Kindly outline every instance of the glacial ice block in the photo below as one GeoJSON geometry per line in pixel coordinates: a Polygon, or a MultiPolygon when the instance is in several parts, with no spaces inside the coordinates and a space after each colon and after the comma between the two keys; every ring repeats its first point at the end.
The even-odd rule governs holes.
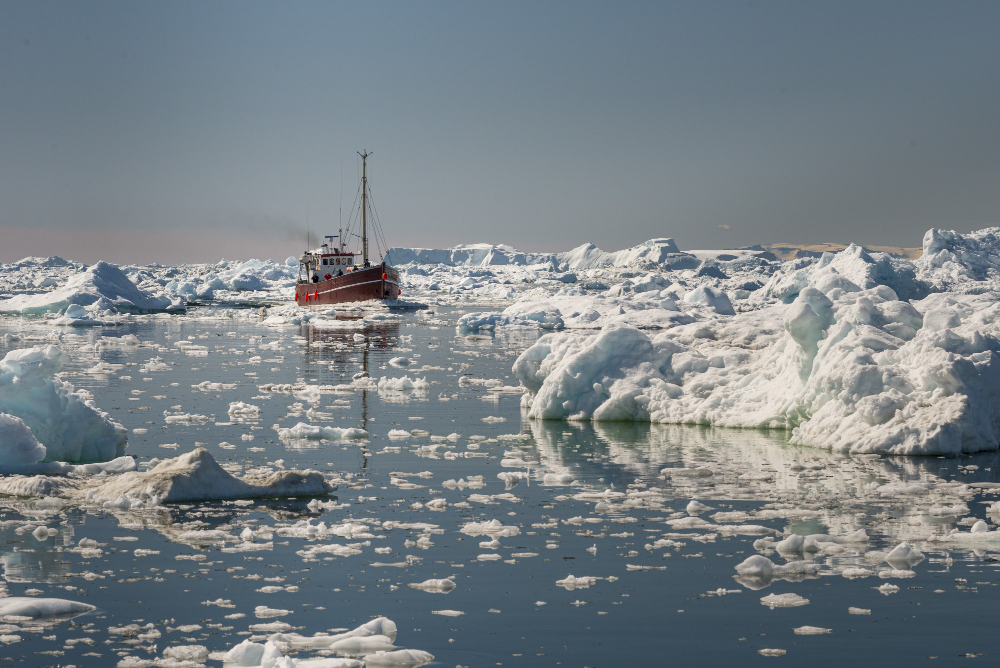
{"type": "Polygon", "coordinates": [[[806,286],[792,302],[726,318],[675,327],[652,337],[632,327],[605,328],[595,336],[549,333],[520,355],[512,369],[528,392],[522,400],[531,418],[609,421],[639,421],[790,430],[790,442],[845,452],[919,455],[968,453],[1000,449],[1000,328],[994,324],[1000,314],[1000,304],[990,295],[937,294],[913,303],[899,301],[894,291],[885,286],[848,292],[834,285],[828,293],[806,286]]]}
{"type": "Polygon", "coordinates": [[[125,453],[127,431],[88,399],[75,391],[73,385],[55,376],[68,358],[58,347],[50,345],[10,351],[0,362],[0,412],[14,416],[31,431],[27,435],[9,420],[5,421],[4,436],[0,440],[0,464],[28,464],[27,459],[40,454],[26,439],[30,435],[44,447],[37,461],[85,463],[108,461],[125,453]]]}

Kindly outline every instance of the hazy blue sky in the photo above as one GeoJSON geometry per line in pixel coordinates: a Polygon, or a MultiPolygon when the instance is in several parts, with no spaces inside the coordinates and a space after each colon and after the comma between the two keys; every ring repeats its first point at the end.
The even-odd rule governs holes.
{"type": "Polygon", "coordinates": [[[312,233],[332,233],[337,223],[342,168],[345,209],[350,207],[359,167],[355,150],[373,150],[371,185],[391,245],[442,246],[481,241],[512,244],[526,250],[564,250],[589,240],[609,250],[668,235],[686,249],[782,241],[917,245],[929,226],[966,230],[1000,224],[1000,2],[519,2],[60,2],[1,2],[0,10],[0,261],[53,253],[85,261],[194,261],[255,256],[284,257],[303,249],[307,218],[312,233]]]}

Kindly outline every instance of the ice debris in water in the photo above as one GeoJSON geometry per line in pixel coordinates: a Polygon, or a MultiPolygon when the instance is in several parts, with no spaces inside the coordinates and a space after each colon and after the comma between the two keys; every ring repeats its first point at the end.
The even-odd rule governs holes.
{"type": "Polygon", "coordinates": [[[434,656],[427,652],[410,649],[396,649],[397,627],[391,620],[380,616],[350,631],[334,635],[318,634],[314,636],[303,636],[293,633],[276,633],[270,636],[264,644],[247,639],[231,649],[222,656],[223,666],[274,668],[314,667],[319,668],[359,668],[363,665],[370,666],[390,666],[415,668],[434,660],[434,656]],[[361,657],[361,659],[324,657],[320,658],[304,658],[284,656],[289,651],[321,650],[349,657],[361,657]]]}

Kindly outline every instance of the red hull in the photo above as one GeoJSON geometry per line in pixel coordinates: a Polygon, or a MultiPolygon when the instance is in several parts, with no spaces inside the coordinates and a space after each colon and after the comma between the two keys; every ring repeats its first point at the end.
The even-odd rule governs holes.
{"type": "Polygon", "coordinates": [[[397,299],[400,293],[399,274],[394,268],[382,265],[366,268],[359,268],[344,275],[313,283],[297,283],[295,290],[295,299],[300,306],[319,306],[379,299],[397,299]]]}

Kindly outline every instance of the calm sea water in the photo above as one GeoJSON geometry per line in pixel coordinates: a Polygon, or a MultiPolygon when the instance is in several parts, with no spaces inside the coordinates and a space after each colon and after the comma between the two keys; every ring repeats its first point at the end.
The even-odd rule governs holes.
{"type": "MultiPolygon", "coordinates": [[[[398,624],[397,646],[429,651],[441,666],[745,665],[793,659],[819,665],[965,661],[968,656],[995,657],[991,620],[998,601],[997,550],[919,544],[926,558],[904,574],[877,556],[902,541],[969,525],[962,517],[987,518],[992,487],[1000,467],[996,454],[959,459],[847,458],[785,444],[786,434],[627,424],[540,423],[522,418],[519,394],[493,391],[476,378],[517,385],[510,366],[537,333],[466,337],[453,327],[460,311],[403,312],[400,320],[335,330],[261,327],[255,312],[205,312],[63,334],[62,347],[73,357],[66,377],[130,431],[129,452],[141,462],[171,457],[203,444],[225,466],[314,468],[342,479],[332,508],[311,510],[307,498],[180,504],[145,513],[96,511],[11,498],[0,500],[0,557],[9,594],[68,598],[96,605],[95,612],[49,625],[14,621],[0,629],[0,665],[111,666],[126,657],[154,660],[171,644],[197,644],[221,653],[248,637],[265,638],[276,621],[303,635],[353,627],[379,615],[398,624]],[[740,583],[734,566],[758,552],[753,542],[785,532],[845,534],[862,527],[870,534],[869,543],[804,557],[820,565],[818,578],[740,583]],[[334,525],[348,521],[367,525],[373,538],[327,537],[317,540],[275,534],[269,550],[232,552],[219,545],[186,545],[179,536],[188,529],[279,529],[307,519],[334,525]],[[346,384],[363,369],[373,377],[424,376],[431,384],[428,392],[354,391],[322,394],[316,404],[258,387],[270,383],[346,384]],[[301,422],[369,430],[366,442],[282,442],[274,429],[301,422]],[[496,520],[519,531],[491,547],[460,531],[467,523],[496,520]],[[344,557],[302,555],[311,545],[359,544],[360,554],[344,557]],[[260,419],[230,422],[226,409],[237,400],[260,406],[260,419]],[[760,598],[789,592],[806,598],[805,606],[770,609],[760,598]],[[457,584],[448,594],[420,591],[406,585],[447,577],[457,584]],[[206,423],[166,424],[163,412],[205,415],[206,423]],[[99,541],[100,557],[71,550],[83,537],[99,541]],[[59,530],[43,542],[21,528],[42,524],[59,530]],[[556,585],[570,575],[598,578],[581,589],[556,585]],[[693,519],[685,509],[692,497],[713,508],[693,519]],[[510,489],[496,474],[521,471],[530,474],[510,489]],[[140,346],[114,346],[101,337],[138,336],[140,346]],[[168,371],[139,370],[156,355],[172,366],[168,371]],[[824,635],[796,635],[792,629],[808,625],[832,630],[824,635]],[[543,484],[545,472],[570,476],[572,484],[543,484]],[[236,388],[204,391],[191,387],[203,382],[234,384],[236,388]],[[401,440],[387,437],[393,429],[425,431],[401,440]],[[446,484],[482,475],[481,487],[446,484]],[[868,577],[844,577],[847,568],[866,569],[868,577]],[[786,650],[783,659],[759,654],[764,649],[786,650]],[[413,362],[404,368],[389,363],[402,356],[413,362]],[[892,594],[877,589],[887,583],[900,588],[892,594]],[[968,514],[947,507],[967,503],[968,514]],[[444,510],[426,505],[444,498],[444,510]]],[[[18,334],[0,352],[32,344],[49,333],[39,323],[4,320],[0,332],[18,334]]],[[[769,551],[775,564],[788,559],[769,551]]]]}

